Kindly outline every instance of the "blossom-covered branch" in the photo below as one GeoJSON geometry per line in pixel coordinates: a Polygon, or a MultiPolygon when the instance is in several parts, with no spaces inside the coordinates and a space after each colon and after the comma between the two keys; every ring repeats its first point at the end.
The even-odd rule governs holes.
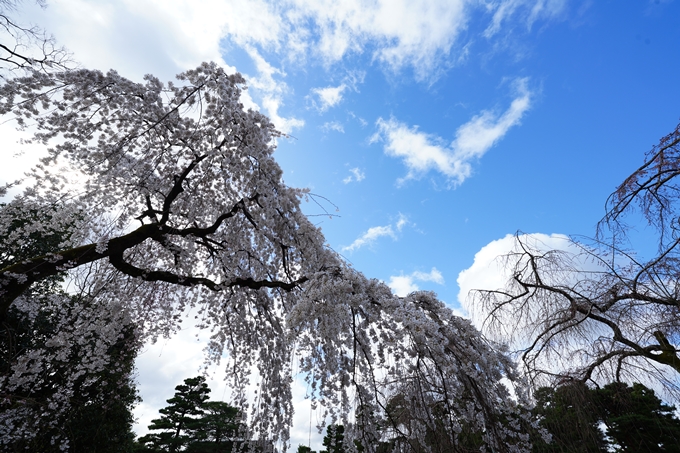
{"type": "MultiPolygon", "coordinates": [[[[457,317],[431,293],[415,293],[404,298],[394,296],[385,284],[354,270],[326,245],[323,235],[301,211],[300,204],[308,191],[286,187],[273,154],[278,133],[265,115],[245,109],[239,101],[244,79],[209,62],[178,76],[178,82],[165,84],[151,76],[136,84],[112,72],[77,70],[51,74],[33,72],[30,76],[12,79],[0,88],[0,114],[12,115],[21,127],[34,131],[32,141],[46,145],[48,154],[30,175],[36,182],[10,204],[49,210],[50,216],[37,215],[11,232],[18,241],[35,231],[49,230],[53,224],[68,225],[74,233],[56,246],[57,252],[11,260],[0,271],[1,311],[23,306],[27,287],[60,272],[85,281],[98,302],[131,319],[141,339],[156,338],[176,331],[187,307],[194,308],[201,327],[211,330],[208,359],[228,362],[236,406],[249,409],[249,437],[287,443],[293,414],[291,386],[295,361],[315,390],[310,396],[323,404],[331,418],[344,420],[350,439],[381,439],[380,426],[390,425],[393,433],[425,446],[425,433],[443,420],[433,412],[443,411],[446,437],[455,445],[463,426],[472,427],[494,451],[520,451],[528,446],[517,422],[524,395],[510,360],[466,321],[457,317]],[[388,405],[397,394],[417,419],[408,426],[389,416],[388,405]],[[257,376],[261,393],[255,405],[247,397],[253,374],[257,376]]],[[[0,230],[11,222],[11,209],[0,210],[0,230]]]]}

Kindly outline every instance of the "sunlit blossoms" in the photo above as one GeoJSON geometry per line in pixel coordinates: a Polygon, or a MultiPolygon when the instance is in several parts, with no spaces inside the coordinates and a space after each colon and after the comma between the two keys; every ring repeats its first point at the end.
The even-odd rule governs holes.
{"type": "MultiPolygon", "coordinates": [[[[419,292],[399,299],[383,283],[362,276],[325,245],[323,236],[301,211],[300,204],[308,192],[283,185],[281,169],[272,157],[278,132],[264,115],[244,108],[239,99],[244,82],[239,74],[229,75],[214,64],[204,64],[166,85],[149,75],[139,84],[112,73],[78,70],[16,78],[0,87],[0,112],[34,133],[32,140],[49,148],[48,155],[30,174],[33,183],[11,203],[50,213],[35,216],[10,231],[19,243],[32,232],[67,227],[71,233],[47,253],[11,260],[0,272],[0,317],[6,320],[11,309],[30,317],[36,309],[26,297],[33,285],[67,272],[71,292],[87,295],[87,307],[39,347],[28,347],[12,358],[12,372],[1,381],[3,396],[21,387],[26,395],[42,385],[39,369],[57,361],[78,335],[95,332],[82,360],[73,364],[73,373],[86,376],[104,366],[107,347],[123,338],[124,326],[133,325],[136,339],[147,340],[176,331],[187,308],[193,308],[202,326],[212,333],[208,359],[226,362],[240,406],[249,409],[249,436],[286,446],[293,413],[291,390],[294,361],[312,386],[311,396],[347,426],[347,434],[369,449],[389,431],[393,437],[423,443],[427,429],[442,429],[454,444],[462,431],[474,428],[494,451],[521,451],[527,439],[519,434],[524,393],[516,383],[512,362],[483,339],[470,323],[457,317],[431,293],[419,292]],[[388,406],[397,400],[413,414],[408,422],[391,418],[388,406]],[[251,383],[260,390],[256,400],[247,395],[251,383]]],[[[11,405],[0,420],[5,434],[29,415],[17,401],[5,398],[2,403],[11,405]]],[[[67,405],[71,388],[56,389],[48,404],[67,405]]],[[[58,320],[71,313],[54,297],[48,303],[58,320]]],[[[0,210],[0,226],[11,225],[14,210],[0,210]]]]}

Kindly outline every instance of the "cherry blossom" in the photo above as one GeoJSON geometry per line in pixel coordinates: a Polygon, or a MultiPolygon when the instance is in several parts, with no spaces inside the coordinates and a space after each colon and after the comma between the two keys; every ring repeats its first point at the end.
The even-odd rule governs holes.
{"type": "MultiPolygon", "coordinates": [[[[526,397],[512,363],[497,345],[487,342],[468,321],[458,317],[431,293],[418,292],[399,298],[383,283],[363,276],[326,245],[322,232],[307,219],[300,206],[310,193],[286,186],[273,155],[279,133],[265,115],[244,108],[240,101],[245,80],[238,74],[228,74],[215,64],[208,63],[179,75],[175,83],[164,84],[152,76],[137,84],[116,74],[82,69],[51,73],[36,72],[7,81],[0,89],[0,112],[33,134],[30,141],[46,146],[48,155],[26,177],[34,182],[11,203],[51,212],[13,232],[18,239],[36,229],[68,227],[74,231],[56,252],[17,261],[0,270],[0,317],[4,320],[12,306],[28,315],[33,309],[27,296],[30,286],[66,271],[77,289],[88,294],[91,313],[79,325],[115,342],[124,325],[134,325],[138,341],[151,341],[175,332],[189,309],[211,334],[207,360],[222,363],[229,370],[238,405],[246,409],[251,437],[286,446],[294,409],[290,389],[297,369],[310,384],[310,398],[323,407],[330,419],[343,421],[348,438],[360,440],[370,451],[372,442],[387,435],[407,437],[423,443],[426,429],[435,423],[433,412],[443,415],[446,434],[455,439],[465,423],[481,432],[489,449],[496,451],[525,451],[528,440],[521,433],[521,409],[526,397]],[[390,419],[385,407],[398,394],[414,415],[409,425],[390,419]],[[249,398],[248,388],[257,387],[257,399],[249,398]]],[[[16,360],[12,375],[2,381],[2,393],[40,384],[37,369],[74,343],[77,329],[68,330],[70,336],[56,335],[48,344],[55,347],[30,350],[16,360]]],[[[106,365],[104,347],[94,347],[73,373],[87,373],[106,365]]],[[[29,415],[21,411],[5,413],[0,422],[7,433],[29,415]]],[[[55,407],[67,403],[67,387],[54,394],[55,407]]],[[[0,210],[0,228],[11,220],[11,209],[0,210]]]]}

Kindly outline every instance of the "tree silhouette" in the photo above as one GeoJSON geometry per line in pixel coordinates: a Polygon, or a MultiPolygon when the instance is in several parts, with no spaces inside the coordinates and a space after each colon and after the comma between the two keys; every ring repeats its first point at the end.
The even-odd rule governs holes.
{"type": "Polygon", "coordinates": [[[643,452],[667,452],[680,453],[680,421],[675,415],[675,407],[664,404],[655,394],[654,391],[638,383],[629,386],[623,383],[611,383],[600,389],[593,390],[594,399],[607,430],[607,436],[611,438],[613,451],[624,453],[643,452]]]}
{"type": "Polygon", "coordinates": [[[476,292],[475,319],[484,325],[485,333],[500,342],[514,342],[525,371],[537,387],[549,384],[556,374],[586,382],[638,381],[657,382],[676,402],[680,396],[675,379],[669,379],[668,373],[680,374],[678,339],[680,335],[680,283],[677,277],[680,272],[680,177],[680,124],[647,153],[644,164],[623,181],[606,202],[607,212],[599,224],[595,239],[565,240],[563,248],[551,249],[533,235],[517,235],[513,250],[505,256],[505,268],[509,273],[506,287],[476,292]],[[657,252],[649,259],[642,260],[630,247],[630,230],[646,223],[654,227],[657,252]]]}
{"type": "MultiPolygon", "coordinates": [[[[18,451],[61,452],[65,444],[74,452],[127,452],[132,448],[134,436],[132,432],[133,417],[131,409],[138,399],[131,377],[136,353],[136,335],[133,327],[105,311],[93,310],[96,305],[86,288],[75,294],[67,294],[61,287],[66,275],[60,273],[32,285],[22,298],[22,303],[11,307],[6,322],[0,326],[0,433],[11,428],[11,435],[0,435],[0,446],[18,451]],[[50,350],[53,360],[41,363],[26,362],[25,358],[50,350]],[[16,384],[34,373],[40,384],[27,387],[16,384]],[[7,424],[18,412],[35,414],[18,418],[20,423],[7,424]],[[107,325],[108,333],[100,333],[97,324],[107,325]],[[84,362],[87,366],[88,373],[77,372],[84,362]],[[97,363],[90,362],[93,355],[98,356],[97,363]]],[[[0,228],[0,268],[14,261],[55,251],[74,234],[72,226],[54,222],[47,227],[22,233],[19,240],[17,234],[38,220],[47,221],[58,212],[58,207],[21,206],[11,203],[0,205],[0,209],[7,224],[0,228]]]]}
{"type": "Polygon", "coordinates": [[[544,387],[537,390],[535,394],[537,401],[533,414],[534,420],[553,437],[548,442],[539,431],[531,430],[534,453],[593,453],[618,452],[622,453],[645,452],[661,453],[666,452],[680,452],[680,422],[674,414],[675,408],[662,403],[652,390],[636,382],[632,386],[618,382],[608,384],[600,388],[589,388],[579,381],[573,381],[557,387],[544,387]]]}
{"type": "Polygon", "coordinates": [[[184,379],[184,383],[175,387],[176,391],[174,396],[166,401],[170,404],[159,410],[161,417],[152,421],[148,428],[152,431],[161,431],[158,433],[150,433],[140,438],[139,443],[154,451],[178,452],[184,450],[191,444],[200,440],[201,417],[205,414],[204,405],[209,397],[210,389],[201,375],[197,377],[184,379]]]}

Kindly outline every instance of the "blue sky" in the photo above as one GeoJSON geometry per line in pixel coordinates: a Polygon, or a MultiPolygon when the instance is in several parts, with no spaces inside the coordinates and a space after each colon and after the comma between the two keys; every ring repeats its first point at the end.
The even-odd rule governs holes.
{"type": "MultiPolygon", "coordinates": [[[[415,282],[419,287],[436,290],[445,301],[455,304],[458,295],[457,274],[471,264],[476,252],[485,245],[515,231],[593,235],[596,222],[603,216],[606,197],[642,160],[644,152],[677,124],[680,114],[676,106],[680,92],[675,82],[680,43],[678,3],[629,3],[623,9],[618,2],[576,3],[554,2],[555,10],[528,22],[533,5],[516,2],[519,6],[494,35],[486,37],[493,14],[483,8],[471,9],[466,28],[459,31],[447,54],[435,55],[430,67],[421,75],[419,66],[406,64],[397,68],[379,60],[379,43],[371,41],[332,64],[321,58],[308,57],[304,67],[284,54],[263,50],[261,54],[287,75],[278,77],[288,85],[280,111],[289,117],[304,121],[304,127],[291,128],[292,139],[280,141],[278,155],[290,185],[307,187],[339,207],[338,218],[317,218],[330,244],[365,274],[388,281],[394,276],[439,270],[445,283],[415,282]],[[453,162],[457,153],[465,156],[465,145],[455,141],[462,131],[470,132],[469,159],[461,158],[469,173],[427,160],[428,153],[439,152],[453,162]],[[341,87],[341,100],[323,110],[319,90],[341,87]],[[361,247],[346,248],[371,230],[374,238],[361,247]]],[[[248,57],[228,43],[224,59],[239,64],[248,57]]],[[[323,210],[311,203],[306,210],[317,215],[323,210]]]]}
{"type": "MultiPolygon", "coordinates": [[[[479,250],[502,253],[508,241],[498,241],[515,232],[592,236],[609,193],[642,162],[644,154],[680,120],[680,1],[472,0],[313,1],[221,0],[199,1],[177,0],[52,0],[44,10],[25,4],[21,18],[45,27],[85,66],[105,70],[112,68],[135,80],[150,72],[166,79],[205,60],[214,60],[247,76],[249,84],[247,103],[264,111],[290,137],[279,140],[276,155],[289,185],[309,188],[315,196],[304,208],[322,228],[330,245],[367,276],[385,280],[399,292],[420,288],[433,290],[453,308],[459,308],[458,274],[471,267],[479,250]]],[[[146,424],[155,405],[172,395],[172,387],[195,373],[189,370],[196,359],[188,359],[178,364],[154,351],[140,359],[140,381],[148,412],[140,416],[140,425],[146,424]],[[164,394],[154,392],[165,385],[164,394]]],[[[292,442],[307,436],[297,427],[292,442]]],[[[164,343],[165,350],[185,347],[164,343]]],[[[645,232],[641,226],[640,244],[644,244],[645,232]]]]}

